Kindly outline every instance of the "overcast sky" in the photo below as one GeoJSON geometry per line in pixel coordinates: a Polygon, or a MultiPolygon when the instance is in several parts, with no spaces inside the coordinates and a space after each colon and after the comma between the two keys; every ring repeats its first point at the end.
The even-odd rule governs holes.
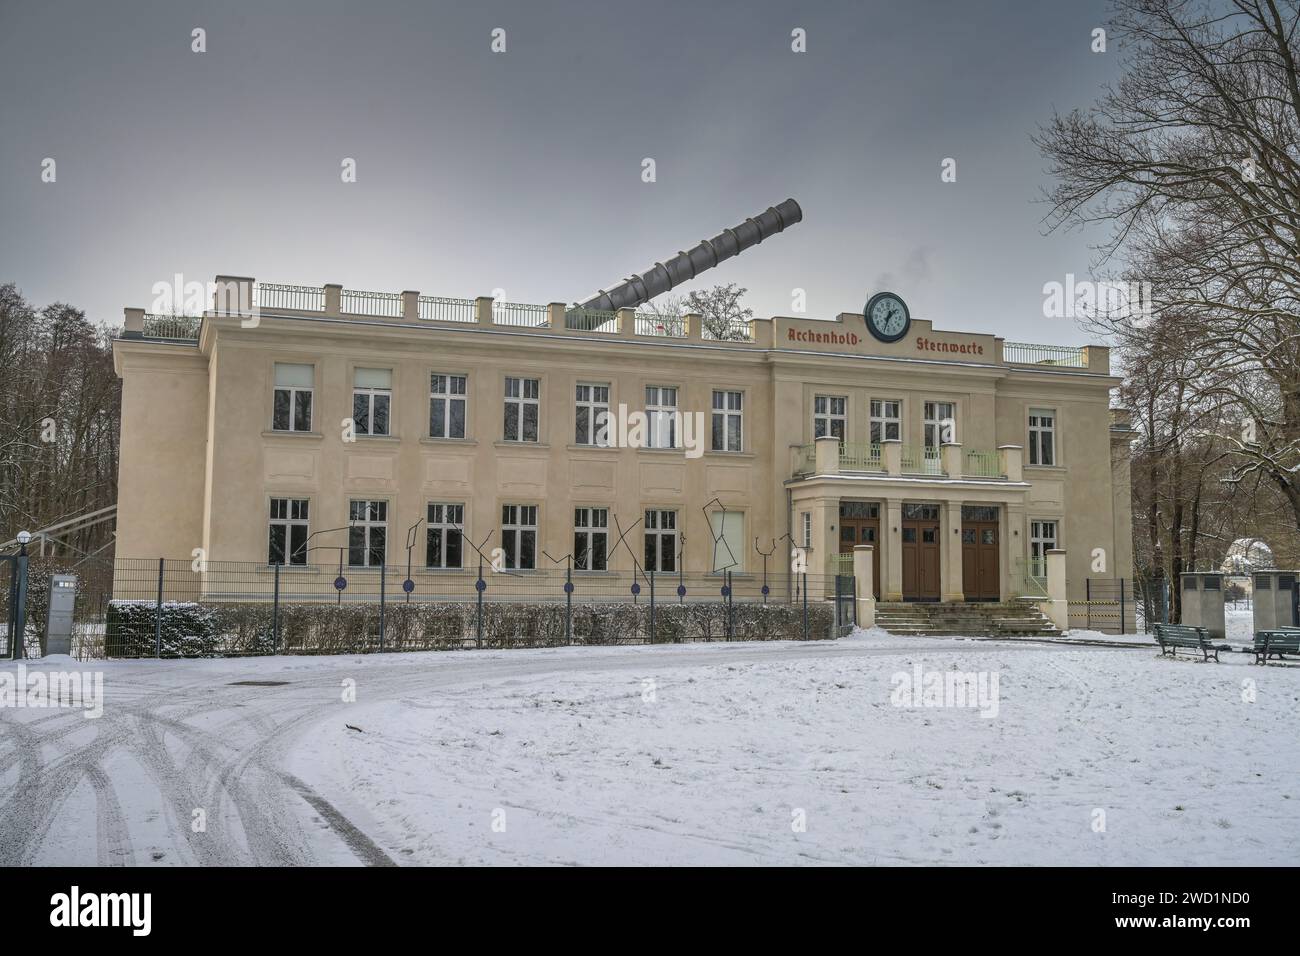
{"type": "Polygon", "coordinates": [[[1091,53],[1091,31],[1105,22],[1102,0],[926,2],[706,2],[587,0],[507,2],[141,2],[0,2],[0,281],[14,281],[34,302],[68,301],[98,320],[120,322],[123,306],[149,307],[152,285],[177,273],[205,282],[220,272],[276,282],[472,297],[501,289],[514,302],[576,301],[791,196],[803,206],[804,222],[696,280],[741,283],[756,315],[791,314],[792,289],[805,288],[809,318],[860,310],[871,292],[891,288],[940,328],[997,333],[1015,340],[1080,344],[1088,339],[1069,319],[1043,319],[1043,283],[1088,274],[1096,235],[1042,233],[1044,164],[1028,137],[1053,111],[1088,105],[1118,68],[1118,52],[1091,53]],[[941,162],[957,159],[957,182],[941,182],[941,162]],[[356,159],[357,182],[341,182],[343,158],[356,159]],[[806,30],[807,53],[790,50],[794,28],[806,30]],[[206,30],[206,53],[190,51],[195,27],[206,30]],[[56,160],[56,183],[40,181],[46,157],[56,160]],[[655,160],[657,182],[642,182],[642,160],[655,160]],[[506,53],[489,48],[495,28],[505,30],[506,53]]]}

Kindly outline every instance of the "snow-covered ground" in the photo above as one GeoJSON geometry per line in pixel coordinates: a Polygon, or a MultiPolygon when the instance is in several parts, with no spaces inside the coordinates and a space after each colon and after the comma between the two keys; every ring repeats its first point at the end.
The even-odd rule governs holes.
{"type": "Polygon", "coordinates": [[[1246,655],[1225,654],[1223,665],[1161,659],[1151,650],[897,637],[863,632],[838,642],[707,645],[105,664],[105,716],[91,721],[73,711],[0,709],[0,863],[812,864],[1290,864],[1300,857],[1300,734],[1300,667],[1253,667],[1246,655]],[[932,672],[966,674],[987,693],[978,706],[899,706],[901,687],[932,672]],[[285,681],[272,687],[235,685],[242,680],[285,681]],[[205,829],[194,832],[195,809],[203,811],[205,829]]]}

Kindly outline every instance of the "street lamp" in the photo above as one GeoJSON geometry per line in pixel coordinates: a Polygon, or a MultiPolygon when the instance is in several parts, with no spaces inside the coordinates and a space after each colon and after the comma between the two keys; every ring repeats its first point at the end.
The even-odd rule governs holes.
{"type": "Polygon", "coordinates": [[[20,555],[26,555],[26,547],[32,536],[30,532],[25,531],[21,531],[16,534],[16,539],[20,547],[20,555]]]}

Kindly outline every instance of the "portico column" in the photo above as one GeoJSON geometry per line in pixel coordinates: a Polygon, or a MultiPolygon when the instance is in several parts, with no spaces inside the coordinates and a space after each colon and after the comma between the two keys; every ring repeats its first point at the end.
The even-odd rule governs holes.
{"type": "Polygon", "coordinates": [[[961,537],[961,501],[944,503],[944,521],[941,527],[940,561],[942,570],[941,592],[943,602],[960,602],[965,600],[964,591],[961,537]]]}
{"type": "Polygon", "coordinates": [[[1000,594],[1002,602],[1017,596],[1014,592],[1016,582],[1013,573],[1026,558],[1028,550],[1026,534],[1026,510],[1023,503],[1006,503],[1002,509],[1003,521],[1000,538],[1000,594]]]}
{"type": "Polygon", "coordinates": [[[884,504],[885,520],[881,533],[881,542],[884,547],[884,572],[882,586],[884,601],[899,601],[903,600],[902,585],[901,519],[902,509],[902,501],[898,499],[886,499],[884,504]]]}
{"type": "Polygon", "coordinates": [[[854,566],[856,609],[856,621],[858,626],[865,629],[873,627],[875,623],[875,601],[872,589],[874,550],[872,545],[854,545],[854,566]]]}
{"type": "Polygon", "coordinates": [[[812,543],[813,558],[809,563],[809,572],[815,574],[832,575],[836,572],[833,566],[834,555],[838,554],[839,540],[837,531],[838,505],[838,498],[815,498],[808,504],[812,513],[812,543]]]}

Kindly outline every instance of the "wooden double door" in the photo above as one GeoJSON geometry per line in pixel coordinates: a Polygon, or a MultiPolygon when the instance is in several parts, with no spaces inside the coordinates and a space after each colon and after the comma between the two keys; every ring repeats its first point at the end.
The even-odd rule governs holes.
{"type": "Polygon", "coordinates": [[[995,506],[963,506],[961,536],[964,597],[968,601],[996,601],[1000,599],[1000,535],[999,509],[995,506]]]}
{"type": "Polygon", "coordinates": [[[872,577],[873,593],[876,600],[880,599],[880,568],[883,558],[879,543],[880,530],[879,507],[878,503],[855,501],[841,501],[839,508],[840,534],[840,554],[852,554],[856,545],[873,545],[872,577]]]}
{"type": "Polygon", "coordinates": [[[903,600],[908,601],[939,601],[941,593],[940,566],[940,510],[938,504],[904,504],[902,509],[901,542],[903,600]]]}

